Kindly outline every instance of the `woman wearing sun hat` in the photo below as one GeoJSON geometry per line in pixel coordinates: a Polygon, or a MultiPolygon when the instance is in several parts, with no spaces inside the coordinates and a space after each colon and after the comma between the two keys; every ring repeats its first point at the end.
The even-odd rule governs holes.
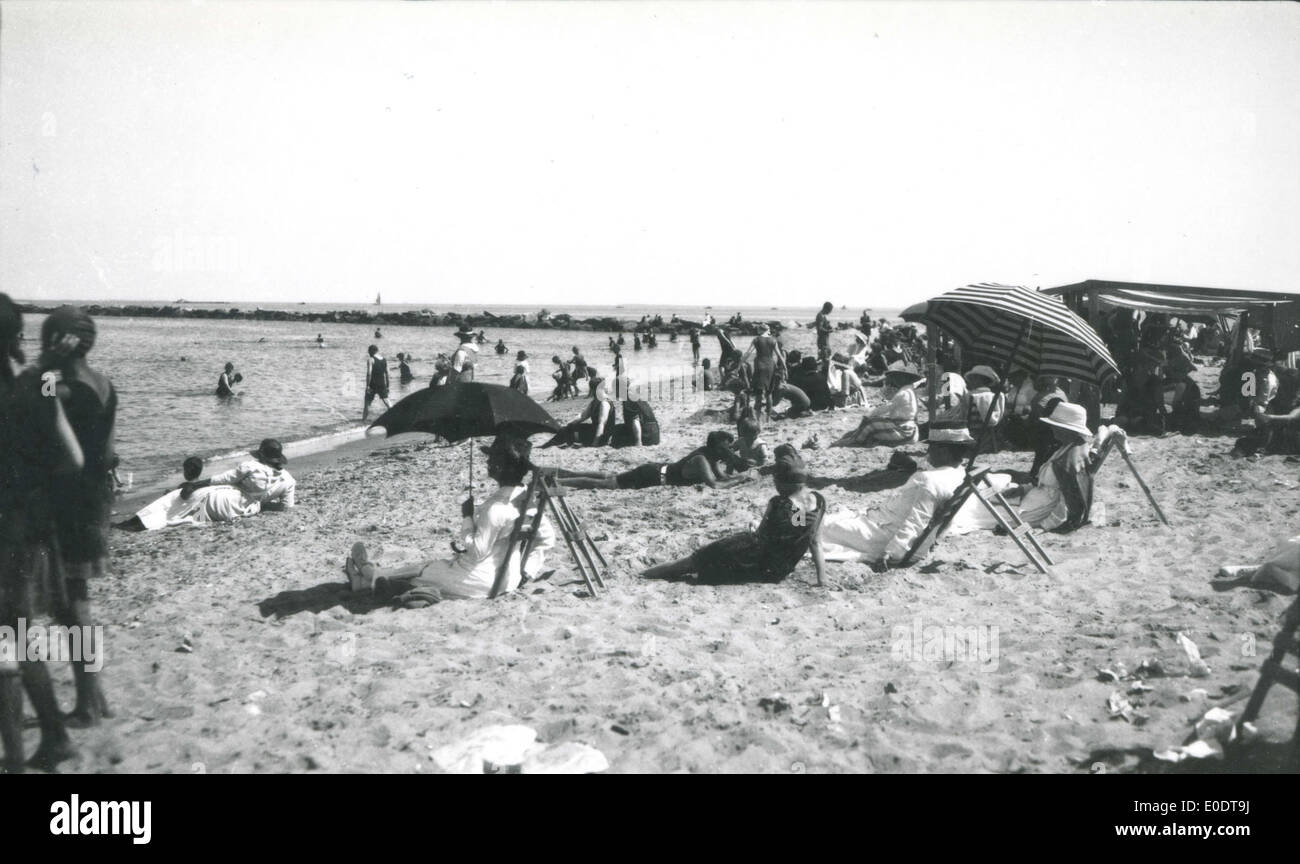
{"type": "MultiPolygon", "coordinates": [[[[1039,469],[1032,485],[999,485],[997,478],[1001,476],[1006,484],[1006,475],[989,475],[990,483],[1010,500],[1019,499],[1018,508],[1021,518],[1035,528],[1064,532],[1071,531],[1087,523],[1093,502],[1093,476],[1100,454],[1098,449],[1091,447],[1094,436],[1086,425],[1087,413],[1083,406],[1060,401],[1049,416],[1040,419],[1051,431],[1059,446],[1039,469]]],[[[980,528],[992,529],[997,525],[977,501],[971,501],[958,513],[949,532],[959,534],[980,528]]],[[[1104,430],[1107,436],[1119,436],[1116,443],[1120,445],[1127,436],[1123,429],[1112,425],[1104,430]]]]}
{"type": "Polygon", "coordinates": [[[891,364],[885,372],[885,384],[882,394],[885,401],[868,411],[857,429],[834,442],[831,446],[891,446],[916,443],[918,439],[917,415],[919,410],[918,398],[913,388],[916,383],[925,378],[919,371],[900,360],[891,364]]]}

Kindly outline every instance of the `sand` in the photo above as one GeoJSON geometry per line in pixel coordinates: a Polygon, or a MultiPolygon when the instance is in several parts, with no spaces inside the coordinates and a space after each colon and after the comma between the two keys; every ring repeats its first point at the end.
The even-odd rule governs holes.
{"type": "MultiPolygon", "coordinates": [[[[725,492],[699,488],[574,493],[571,499],[612,563],[608,592],[588,598],[565,552],[552,553],[553,575],[500,600],[447,602],[419,611],[378,608],[345,592],[341,561],[357,538],[386,566],[446,554],[465,478],[466,448],[419,439],[296,462],[299,507],[226,525],[115,535],[111,573],[92,589],[100,620],[108,629],[104,684],[117,716],[99,728],[74,733],[83,756],[63,766],[69,772],[437,772],[430,753],[490,725],[524,723],[548,743],[583,742],[605,753],[612,772],[1073,772],[1133,769],[1141,752],[1182,744],[1195,720],[1214,704],[1241,709],[1290,598],[1252,589],[1216,593],[1210,579],[1222,563],[1250,563],[1300,523],[1300,472],[1282,457],[1234,460],[1229,433],[1133,439],[1136,461],[1174,526],[1162,528],[1117,455],[1102,468],[1097,491],[1110,524],[1041,540],[1057,563],[1049,576],[1033,570],[1008,538],[980,534],[946,539],[919,568],[875,574],[862,564],[829,564],[829,587],[816,588],[809,560],[780,586],[709,587],[639,580],[635,573],[752,522],[774,491],[767,479],[725,492]],[[997,627],[996,661],[908,658],[896,643],[901,634],[935,626],[997,627]],[[1106,699],[1133,684],[1097,680],[1101,668],[1132,670],[1155,658],[1166,672],[1129,698],[1143,721],[1110,717],[1106,699]],[[1211,672],[1194,679],[1175,635],[1182,631],[1197,644],[1211,672]]],[[[722,424],[686,422],[704,408],[725,408],[728,394],[701,394],[658,408],[665,429],[661,446],[617,451],[537,451],[537,461],[613,469],[681,455],[722,424]]],[[[863,511],[893,494],[864,476],[885,466],[890,449],[804,451],[830,506],[863,511]]],[[[816,431],[827,444],[858,423],[859,410],[773,424],[765,439],[800,444],[816,431]]],[[[1264,737],[1286,739],[1293,726],[1297,700],[1282,689],[1259,722],[1264,737]]],[[[993,465],[1028,468],[1029,453],[988,456],[993,465]]],[[[574,401],[548,406],[562,422],[581,410],[574,401]]],[[[61,696],[71,702],[70,674],[58,668],[61,696]]]]}

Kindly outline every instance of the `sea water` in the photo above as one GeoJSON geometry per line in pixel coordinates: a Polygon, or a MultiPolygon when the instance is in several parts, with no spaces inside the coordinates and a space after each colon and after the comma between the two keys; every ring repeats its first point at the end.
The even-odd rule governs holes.
{"type": "MultiPolygon", "coordinates": [[[[438,352],[451,353],[458,344],[451,327],[381,326],[382,338],[374,338],[374,326],[314,322],[101,317],[90,363],[111,377],[118,394],[116,441],[123,478],[131,474],[135,487],[148,487],[179,475],[181,461],[193,454],[209,460],[251,450],[262,438],[273,437],[286,444],[290,457],[306,442],[322,446],[363,437],[362,414],[367,347],[375,343],[390,364],[391,403],[429,384],[438,352]],[[237,398],[222,401],[214,393],[225,362],[232,362],[244,380],[235,386],[237,398]],[[414,381],[400,384],[396,353],[410,354],[414,381]]],[[[508,385],[519,349],[529,354],[531,395],[563,423],[580,413],[582,400],[545,402],[554,387],[552,354],[568,359],[575,344],[606,379],[612,378],[611,332],[493,328],[481,323],[488,339],[476,356],[475,380],[508,385]],[[498,339],[504,340],[509,352],[499,356],[493,349],[498,339]]],[[[679,392],[690,381],[692,356],[688,336],[658,335],[658,348],[635,351],[630,331],[622,348],[632,380],[662,385],[655,393],[679,392]]],[[[649,307],[560,308],[550,308],[582,318],[609,315],[636,322],[649,307]]],[[[809,323],[817,310],[787,308],[775,310],[741,310],[745,318],[809,323]]],[[[25,352],[34,361],[42,315],[27,315],[25,352]]],[[[807,349],[814,343],[812,332],[802,328],[783,337],[789,348],[807,349]]],[[[667,318],[674,312],[686,321],[699,322],[705,309],[677,307],[657,312],[667,318]]],[[[701,336],[701,356],[717,360],[720,350],[716,336],[701,336]]],[[[317,307],[266,303],[264,307],[310,312],[317,307]]],[[[377,399],[371,406],[370,422],[386,409],[377,399]]],[[[712,312],[723,322],[734,310],[719,309],[712,312]]],[[[490,307],[498,315],[523,309],[490,307]]],[[[750,338],[737,337],[737,346],[744,351],[750,338]]],[[[834,318],[857,320],[846,309],[834,318]]]]}

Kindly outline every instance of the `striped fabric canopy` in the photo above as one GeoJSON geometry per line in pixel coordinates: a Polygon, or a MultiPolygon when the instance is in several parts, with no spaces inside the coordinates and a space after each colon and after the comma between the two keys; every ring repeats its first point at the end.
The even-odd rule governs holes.
{"type": "Polygon", "coordinates": [[[963,287],[907,308],[902,314],[904,320],[934,324],[953,337],[963,349],[987,358],[1007,371],[1025,370],[1034,375],[1051,375],[1099,385],[1118,373],[1118,367],[1101,338],[1087,323],[1071,311],[1058,299],[1021,286],[982,283],[963,287]]]}

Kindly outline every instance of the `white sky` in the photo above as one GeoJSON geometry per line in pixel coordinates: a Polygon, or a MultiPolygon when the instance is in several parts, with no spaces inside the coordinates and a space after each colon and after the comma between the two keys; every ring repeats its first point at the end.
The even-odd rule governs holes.
{"type": "Polygon", "coordinates": [[[1289,3],[724,3],[406,4],[304,1],[240,3],[2,2],[0,10],[0,289],[20,298],[309,301],[420,303],[658,303],[901,306],[974,280],[1049,286],[1089,278],[1300,291],[1300,5],[1289,3]]]}

